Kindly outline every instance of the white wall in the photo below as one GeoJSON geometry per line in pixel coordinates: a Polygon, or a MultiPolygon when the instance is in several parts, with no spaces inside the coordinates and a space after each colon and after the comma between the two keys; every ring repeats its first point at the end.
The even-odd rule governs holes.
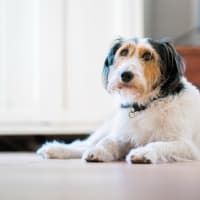
{"type": "Polygon", "coordinates": [[[197,0],[149,0],[145,1],[145,13],[147,17],[145,19],[145,35],[153,37],[154,39],[158,39],[162,37],[169,37],[174,39],[193,29],[193,28],[197,26],[197,0]]]}

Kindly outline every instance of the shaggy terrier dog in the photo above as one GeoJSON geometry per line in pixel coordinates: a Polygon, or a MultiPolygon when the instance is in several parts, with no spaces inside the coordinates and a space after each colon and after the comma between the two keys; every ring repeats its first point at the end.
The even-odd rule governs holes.
{"type": "Polygon", "coordinates": [[[116,114],[100,128],[93,133],[90,137],[83,141],[79,141],[69,144],[54,142],[47,142],[36,152],[46,158],[58,158],[62,159],[75,158],[81,158],[86,161],[91,162],[107,162],[125,159],[129,163],[156,163],[177,161],[196,160],[200,160],[200,95],[198,89],[185,79],[183,75],[185,67],[183,59],[176,51],[172,43],[166,40],[153,40],[149,38],[134,38],[129,40],[121,39],[115,40],[105,60],[103,71],[103,78],[105,87],[108,92],[120,98],[120,105],[116,114]]]}

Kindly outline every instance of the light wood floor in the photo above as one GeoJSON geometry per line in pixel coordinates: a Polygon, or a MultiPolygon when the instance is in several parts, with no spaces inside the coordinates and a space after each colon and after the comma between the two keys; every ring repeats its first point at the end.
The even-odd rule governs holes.
{"type": "Polygon", "coordinates": [[[193,162],[169,164],[149,165],[129,165],[124,162],[102,163],[84,163],[79,160],[44,160],[34,154],[24,153],[0,153],[0,200],[72,200],[76,199],[85,200],[113,200],[121,200],[163,200],[167,199],[186,200],[200,200],[200,162],[193,162]]]}

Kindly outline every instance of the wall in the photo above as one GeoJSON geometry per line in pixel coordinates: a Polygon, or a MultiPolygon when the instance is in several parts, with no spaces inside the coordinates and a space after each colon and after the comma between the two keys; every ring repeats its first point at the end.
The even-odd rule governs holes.
{"type": "Polygon", "coordinates": [[[145,35],[157,39],[164,37],[176,38],[191,30],[195,27],[197,26],[198,17],[196,16],[198,15],[197,8],[198,8],[197,4],[197,0],[147,0],[149,1],[145,1],[145,35]]]}

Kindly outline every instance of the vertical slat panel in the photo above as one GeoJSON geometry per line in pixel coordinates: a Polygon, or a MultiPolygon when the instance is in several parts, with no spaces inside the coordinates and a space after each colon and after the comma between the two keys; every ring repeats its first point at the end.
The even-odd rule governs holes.
{"type": "Polygon", "coordinates": [[[6,75],[6,51],[6,29],[5,31],[6,25],[6,0],[0,0],[0,95],[0,108],[1,112],[5,112],[6,108],[6,75]]]}
{"type": "Polygon", "coordinates": [[[64,15],[63,9],[64,0],[41,0],[40,21],[40,80],[40,109],[46,119],[55,119],[58,113],[62,112],[63,106],[63,73],[64,61],[63,57],[64,47],[64,15]]]}
{"type": "Polygon", "coordinates": [[[26,0],[7,0],[4,5],[5,17],[6,15],[4,28],[5,33],[4,37],[5,37],[4,51],[5,53],[4,58],[5,60],[3,68],[7,70],[3,72],[6,78],[6,95],[6,100],[7,104],[6,106],[8,110],[34,110],[37,106],[37,99],[36,88],[35,88],[37,80],[38,72],[39,43],[38,38],[38,1],[26,0]]]}
{"type": "Polygon", "coordinates": [[[104,90],[101,79],[101,73],[105,56],[108,50],[108,48],[114,36],[112,23],[114,19],[113,16],[112,1],[102,0],[103,1],[84,0],[86,1],[78,0],[69,0],[67,4],[66,13],[67,37],[66,44],[67,54],[66,67],[67,65],[66,83],[67,87],[65,93],[68,97],[68,101],[67,105],[71,114],[70,116],[70,120],[87,121],[96,120],[105,113],[104,107],[112,107],[111,100],[104,90]],[[97,107],[99,111],[95,111],[97,107]]]}
{"type": "Polygon", "coordinates": [[[144,0],[116,0],[113,2],[114,16],[114,22],[113,20],[114,26],[114,30],[117,35],[128,38],[131,37],[142,37],[144,34],[144,23],[143,14],[144,0]]]}

